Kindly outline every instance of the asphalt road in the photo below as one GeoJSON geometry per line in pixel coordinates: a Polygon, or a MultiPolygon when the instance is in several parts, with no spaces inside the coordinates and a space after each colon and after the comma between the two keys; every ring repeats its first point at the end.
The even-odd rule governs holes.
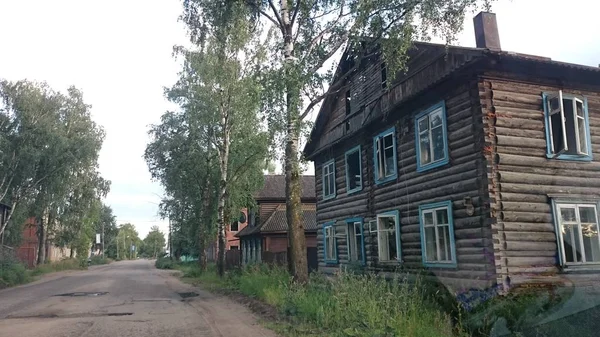
{"type": "Polygon", "coordinates": [[[169,272],[155,269],[150,261],[138,260],[114,263],[106,266],[92,267],[87,271],[68,272],[52,274],[32,284],[0,291],[0,337],[71,337],[75,336],[104,337],[160,337],[175,336],[179,337],[194,336],[276,336],[271,332],[258,325],[256,317],[245,307],[219,295],[214,295],[182,283],[169,272]]]}

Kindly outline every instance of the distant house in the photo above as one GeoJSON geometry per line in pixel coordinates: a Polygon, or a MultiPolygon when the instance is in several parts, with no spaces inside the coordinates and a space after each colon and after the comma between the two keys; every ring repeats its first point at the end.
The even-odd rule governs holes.
{"type": "MultiPolygon", "coordinates": [[[[415,42],[409,53],[408,70],[392,79],[378,57],[366,59],[346,82],[347,92],[327,98],[322,105],[304,152],[305,156],[314,162],[316,178],[319,270],[331,273],[345,264],[360,263],[368,270],[382,272],[427,270],[450,288],[483,287],[553,280],[563,273],[600,270],[600,237],[598,233],[598,211],[600,199],[600,68],[554,61],[549,58],[502,51],[494,13],[481,13],[474,19],[477,48],[470,48],[415,42]]],[[[340,62],[338,73],[354,69],[354,56],[346,52],[340,62]]]]}
{"type": "MultiPolygon", "coordinates": [[[[23,228],[23,233],[21,245],[17,249],[17,255],[20,261],[26,264],[29,268],[33,268],[36,264],[38,255],[39,238],[37,234],[37,226],[35,217],[30,217],[26,222],[23,228]]],[[[56,247],[53,243],[51,235],[46,242],[46,257],[48,262],[53,262],[62,260],[71,256],[71,249],[66,247],[56,247]]],[[[75,256],[75,252],[73,252],[73,256],[75,256]]]]}
{"type": "MultiPolygon", "coordinates": [[[[250,211],[248,225],[234,236],[240,238],[244,263],[260,261],[263,252],[279,253],[287,251],[288,243],[287,233],[288,227],[286,215],[285,176],[281,175],[266,175],[263,189],[255,197],[257,208],[250,211]]],[[[316,248],[317,244],[316,240],[317,236],[316,215],[315,176],[301,176],[302,194],[301,198],[306,242],[308,248],[316,248]]]]}

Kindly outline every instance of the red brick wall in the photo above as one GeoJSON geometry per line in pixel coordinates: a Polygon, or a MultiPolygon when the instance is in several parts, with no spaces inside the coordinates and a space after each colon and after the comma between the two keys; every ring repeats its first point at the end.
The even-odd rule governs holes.
{"type": "MultiPolygon", "coordinates": [[[[231,229],[231,225],[228,225],[226,229],[226,250],[230,250],[232,246],[236,246],[238,248],[236,249],[241,249],[240,244],[239,238],[238,238],[234,236],[237,232],[233,232],[229,229],[231,229]]],[[[247,220],[248,222],[248,217],[247,210],[248,209],[244,208],[240,211],[244,213],[246,218],[246,222],[238,224],[238,231],[240,231],[248,225],[247,220]]]]}

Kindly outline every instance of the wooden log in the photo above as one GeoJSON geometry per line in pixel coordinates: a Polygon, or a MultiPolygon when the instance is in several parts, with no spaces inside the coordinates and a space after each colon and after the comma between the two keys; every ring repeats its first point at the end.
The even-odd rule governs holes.
{"type": "Polygon", "coordinates": [[[550,205],[546,203],[538,203],[518,202],[514,202],[502,201],[501,204],[502,210],[509,211],[531,212],[540,213],[550,213],[551,209],[550,205]]]}
{"type": "Polygon", "coordinates": [[[545,140],[544,124],[542,119],[536,120],[519,118],[511,117],[510,118],[504,117],[497,117],[496,122],[496,130],[498,134],[505,134],[505,132],[509,130],[514,130],[526,131],[530,132],[524,134],[532,134],[536,138],[541,138],[545,140]]]}
{"type": "Polygon", "coordinates": [[[541,93],[536,95],[520,92],[516,87],[511,90],[500,90],[496,88],[495,83],[493,87],[494,103],[499,105],[503,102],[520,103],[538,106],[542,106],[542,97],[541,93]]]}
{"type": "Polygon", "coordinates": [[[544,175],[523,173],[511,172],[500,172],[499,175],[500,179],[500,183],[517,183],[530,184],[549,185],[572,186],[600,187],[600,175],[597,179],[590,178],[544,175]]]}
{"type": "Polygon", "coordinates": [[[555,242],[537,242],[515,241],[508,241],[504,244],[506,245],[506,250],[511,251],[549,251],[555,253],[557,248],[555,242]]]}
{"type": "Polygon", "coordinates": [[[506,241],[514,241],[537,242],[556,242],[556,236],[554,231],[533,232],[533,231],[526,232],[522,231],[507,231],[505,230],[502,234],[506,241]]]}
{"type": "MultiPolygon", "coordinates": [[[[504,228],[502,229],[506,231],[523,232],[550,232],[554,235],[555,226],[551,223],[538,223],[516,222],[502,222],[497,224],[498,226],[504,228]]],[[[527,237],[526,234],[521,233],[518,235],[526,235],[523,237],[527,237]]],[[[513,240],[515,238],[510,238],[513,240]]]]}
{"type": "Polygon", "coordinates": [[[454,232],[455,240],[466,239],[472,239],[481,238],[483,237],[481,228],[471,228],[469,229],[455,229],[454,232]]]}
{"type": "Polygon", "coordinates": [[[472,125],[463,125],[462,127],[458,128],[453,128],[448,130],[448,140],[451,144],[452,143],[459,139],[467,137],[472,138],[473,136],[473,129],[472,125]]]}
{"type": "Polygon", "coordinates": [[[477,228],[481,228],[482,226],[483,217],[481,216],[472,216],[474,217],[456,218],[454,220],[454,228],[457,229],[477,228]]]}
{"type": "MultiPolygon", "coordinates": [[[[534,267],[530,267],[508,266],[507,271],[510,275],[527,274],[527,279],[531,279],[531,275],[539,275],[541,274],[546,275],[558,272],[557,269],[554,265],[548,264],[546,265],[538,266],[534,267]]],[[[512,279],[515,279],[514,275],[511,279],[512,284],[517,284],[513,282],[512,283],[512,279]]],[[[519,258],[517,257],[510,257],[513,258],[519,258]]]]}
{"type": "Polygon", "coordinates": [[[496,107],[495,114],[500,117],[509,118],[516,118],[533,120],[540,121],[543,117],[543,112],[539,110],[533,109],[529,109],[506,107],[496,107]]]}
{"type": "Polygon", "coordinates": [[[498,135],[516,137],[533,138],[538,139],[542,139],[545,135],[542,131],[534,130],[523,129],[503,127],[498,127],[497,125],[496,130],[496,134],[498,135]]]}
{"type": "Polygon", "coordinates": [[[456,249],[466,247],[472,248],[477,247],[485,247],[484,240],[481,238],[477,238],[475,239],[464,239],[456,240],[456,249]]]}
{"type": "Polygon", "coordinates": [[[535,250],[527,251],[522,251],[507,250],[503,251],[503,256],[508,257],[555,257],[556,255],[556,250],[552,250],[534,251],[535,250]]]}
{"type": "Polygon", "coordinates": [[[552,221],[552,217],[550,213],[535,213],[527,212],[505,211],[500,212],[500,217],[503,221],[510,222],[528,222],[547,223],[552,221]]]}
{"type": "Polygon", "coordinates": [[[531,148],[546,149],[546,143],[545,139],[528,138],[522,137],[517,137],[497,135],[496,137],[497,145],[500,147],[520,147],[531,148]]]}
{"type": "Polygon", "coordinates": [[[528,267],[547,266],[551,266],[555,264],[555,258],[551,257],[506,257],[506,262],[508,267],[528,267]]]}
{"type": "Polygon", "coordinates": [[[500,154],[497,157],[498,163],[501,165],[530,166],[574,170],[581,170],[600,171],[600,163],[592,162],[585,162],[587,163],[556,160],[550,160],[545,157],[545,151],[544,153],[544,157],[532,157],[524,155],[500,154]]]}
{"type": "Polygon", "coordinates": [[[500,198],[502,201],[519,202],[526,202],[543,203],[547,203],[548,199],[546,195],[523,194],[514,193],[510,193],[500,192],[500,198]]]}
{"type": "Polygon", "coordinates": [[[596,171],[590,171],[582,169],[571,170],[555,168],[537,167],[520,166],[510,165],[498,165],[498,171],[502,172],[502,171],[522,173],[536,174],[543,175],[564,176],[579,177],[586,177],[595,178],[600,176],[600,174],[596,171]]]}
{"type": "Polygon", "coordinates": [[[521,155],[533,157],[541,157],[539,158],[545,157],[545,151],[540,148],[533,148],[513,146],[499,146],[496,150],[497,154],[521,155]]]}

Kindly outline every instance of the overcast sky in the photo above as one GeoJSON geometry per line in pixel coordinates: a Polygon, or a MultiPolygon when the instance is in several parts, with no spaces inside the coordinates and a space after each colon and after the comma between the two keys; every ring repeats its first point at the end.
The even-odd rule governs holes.
{"type": "MultiPolygon", "coordinates": [[[[157,122],[164,111],[173,108],[163,99],[163,87],[172,85],[176,81],[178,66],[171,56],[173,45],[187,43],[185,28],[177,19],[181,11],[181,0],[0,0],[0,78],[12,80],[27,79],[47,82],[55,89],[64,90],[73,84],[83,91],[85,101],[92,106],[93,118],[106,129],[107,134],[100,158],[100,168],[103,176],[112,181],[111,191],[105,202],[114,209],[119,223],[130,222],[135,224],[142,238],[155,223],[166,233],[167,223],[158,218],[157,212],[161,191],[160,185],[151,182],[147,167],[142,157],[148,139],[147,135],[148,125],[157,122]]],[[[502,49],[551,57],[556,60],[596,66],[600,63],[600,42],[597,17],[600,6],[595,0],[572,0],[565,6],[566,1],[546,0],[497,0],[492,11],[497,13],[502,49]]],[[[465,21],[465,29],[458,38],[458,45],[475,46],[472,22],[472,14],[465,21]]]]}

